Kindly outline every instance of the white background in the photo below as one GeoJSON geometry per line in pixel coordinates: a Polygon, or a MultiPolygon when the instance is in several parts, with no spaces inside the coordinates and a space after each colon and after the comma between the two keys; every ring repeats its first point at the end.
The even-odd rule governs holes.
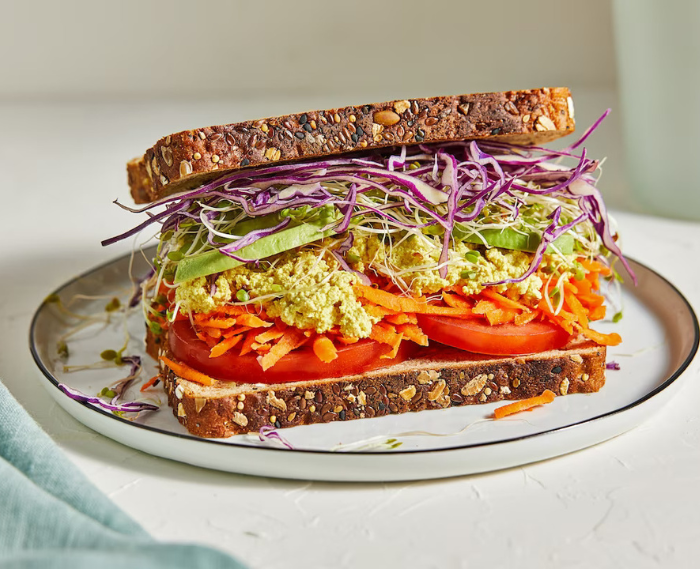
{"type": "MultiPolygon", "coordinates": [[[[589,450],[520,469],[435,482],[349,485],[289,482],[219,473],[149,457],[87,430],[58,408],[43,391],[26,343],[31,313],[47,293],[75,275],[130,249],[126,242],[104,251],[98,241],[132,226],[133,218],[108,203],[117,197],[128,200],[123,164],[165,134],[186,128],[314,108],[410,96],[561,85],[573,88],[580,128],[618,101],[609,2],[482,2],[69,2],[0,2],[0,195],[4,198],[0,235],[0,378],[93,482],[159,539],[208,543],[234,553],[255,568],[378,567],[688,567],[694,565],[700,530],[700,424],[696,403],[700,395],[698,361],[687,372],[687,387],[660,414],[635,431],[589,450]]],[[[700,225],[623,213],[619,217],[629,254],[662,273],[700,307],[700,225]]],[[[609,156],[601,186],[610,204],[631,211],[636,203],[622,167],[619,115],[616,111],[587,146],[595,156],[609,156]]]]}

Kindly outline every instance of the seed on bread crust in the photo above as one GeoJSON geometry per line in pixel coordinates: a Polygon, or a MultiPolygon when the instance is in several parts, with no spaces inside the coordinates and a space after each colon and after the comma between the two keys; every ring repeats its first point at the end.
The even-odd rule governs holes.
{"type": "Polygon", "coordinates": [[[377,111],[373,116],[373,122],[383,126],[391,126],[399,122],[400,118],[398,114],[392,111],[388,110],[377,111]]]}
{"type": "Polygon", "coordinates": [[[416,386],[412,385],[408,387],[399,392],[399,394],[404,400],[409,401],[416,395],[416,386]]]}

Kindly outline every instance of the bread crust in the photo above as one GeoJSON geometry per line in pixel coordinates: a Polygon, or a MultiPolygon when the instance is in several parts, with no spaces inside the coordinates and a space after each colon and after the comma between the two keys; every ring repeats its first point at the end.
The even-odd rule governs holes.
{"type": "MultiPolygon", "coordinates": [[[[246,384],[218,381],[212,386],[202,386],[179,377],[165,367],[161,368],[160,376],[175,417],[194,435],[210,438],[222,438],[259,430],[263,426],[284,428],[302,425],[376,417],[386,415],[526,398],[541,394],[546,388],[558,395],[597,392],[605,383],[606,348],[590,342],[576,342],[564,349],[517,357],[499,357],[474,354],[447,347],[428,348],[417,358],[389,367],[359,375],[272,385],[246,384]]],[[[167,342],[159,341],[149,332],[147,336],[148,351],[153,356],[168,352],[167,342]]]]}
{"type": "Polygon", "coordinates": [[[385,148],[392,146],[486,138],[518,144],[541,144],[573,132],[575,126],[571,94],[568,88],[542,88],[540,89],[401,100],[309,112],[179,132],[162,138],[139,159],[131,161],[127,167],[132,195],[136,203],[145,203],[198,186],[216,177],[244,168],[385,148]]]}

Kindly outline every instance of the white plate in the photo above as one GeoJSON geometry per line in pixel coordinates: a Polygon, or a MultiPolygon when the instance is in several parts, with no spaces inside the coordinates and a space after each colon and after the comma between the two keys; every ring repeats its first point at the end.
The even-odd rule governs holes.
{"type": "MultiPolygon", "coordinates": [[[[623,336],[623,345],[608,350],[608,359],[620,362],[621,371],[608,371],[606,386],[597,394],[558,397],[553,403],[529,413],[497,421],[488,420],[496,404],[470,406],[361,420],[298,427],[279,431],[295,449],[290,451],[275,441],[261,441],[254,435],[243,435],[225,439],[203,439],[189,435],[174,417],[162,394],[155,396],[162,409],[129,420],[69,398],[57,387],[60,382],[91,395],[129,373],[121,367],[65,373],[56,352],[57,339],[70,328],[51,303],[41,305],[34,316],[29,339],[34,359],[46,378],[43,384],[61,407],[88,427],[125,445],[162,457],[219,470],[275,477],[339,481],[381,481],[438,478],[501,469],[550,458],[597,444],[632,429],[654,413],[679,390],[679,378],[697,352],[700,335],[697,318],[687,301],[668,281],[639,263],[631,262],[640,282],[637,288],[623,285],[624,318],[617,324],[602,322],[596,328],[604,332],[615,330],[623,336]],[[392,437],[403,443],[396,449],[352,450],[352,443],[369,439],[383,441],[392,437]],[[409,431],[427,431],[451,436],[398,436],[409,431]]],[[[55,292],[66,303],[77,294],[127,297],[130,284],[128,276],[128,256],[99,267],[67,283],[55,292]]],[[[108,326],[93,326],[68,340],[71,366],[99,361],[104,349],[119,349],[124,341],[124,318],[115,318],[108,326]]],[[[128,355],[139,354],[144,359],[143,381],[156,373],[156,367],[143,348],[143,319],[138,309],[126,319],[129,335],[128,355]]],[[[102,313],[106,300],[76,300],[70,308],[79,313],[102,313]]],[[[134,275],[146,273],[145,262],[136,260],[134,275]]],[[[136,385],[127,395],[127,401],[142,397],[136,385]]]]}

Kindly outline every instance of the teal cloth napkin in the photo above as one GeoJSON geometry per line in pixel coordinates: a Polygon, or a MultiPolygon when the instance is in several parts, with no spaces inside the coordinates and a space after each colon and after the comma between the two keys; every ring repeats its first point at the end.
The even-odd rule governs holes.
{"type": "Polygon", "coordinates": [[[107,569],[128,567],[177,569],[181,568],[244,569],[243,565],[221,552],[202,546],[156,542],[134,521],[118,508],[75,467],[18,403],[0,381],[0,568],[34,568],[107,569]]]}

